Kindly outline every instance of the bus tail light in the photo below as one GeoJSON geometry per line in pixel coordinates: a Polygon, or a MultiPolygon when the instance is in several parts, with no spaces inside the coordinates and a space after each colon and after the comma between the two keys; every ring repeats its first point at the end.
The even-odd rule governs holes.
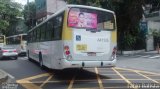
{"type": "Polygon", "coordinates": [[[70,53],[69,46],[64,46],[65,55],[67,56],[71,54],[70,53]]]}
{"type": "Polygon", "coordinates": [[[111,57],[112,60],[116,59],[117,48],[115,47],[114,47],[112,53],[112,57],[111,55],[112,59],[111,57]]]}
{"type": "Polygon", "coordinates": [[[118,48],[114,47],[112,53],[112,55],[116,55],[117,51],[117,49],[118,48]]]}
{"type": "Polygon", "coordinates": [[[64,52],[67,58],[67,60],[71,60],[72,58],[71,54],[70,56],[70,51],[69,46],[64,46],[64,52]]]}

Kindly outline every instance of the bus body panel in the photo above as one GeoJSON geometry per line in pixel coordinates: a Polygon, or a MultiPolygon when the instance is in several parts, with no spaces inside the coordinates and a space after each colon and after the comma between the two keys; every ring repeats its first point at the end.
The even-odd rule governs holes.
{"type": "Polygon", "coordinates": [[[74,68],[89,67],[111,67],[115,66],[116,60],[116,55],[113,56],[113,48],[114,50],[117,44],[116,31],[116,25],[114,30],[102,31],[104,30],[97,32],[99,31],[94,32],[90,31],[87,30],[89,29],[82,28],[78,28],[78,29],[73,27],[73,28],[68,26],[68,13],[71,7],[82,8],[92,9],[95,10],[102,11],[110,13],[114,15],[114,12],[107,10],[94,7],[78,5],[70,5],[65,8],[62,9],[64,10],[59,11],[52,16],[48,19],[36,27],[29,31],[29,33],[33,32],[38,27],[46,23],[50,20],[56,17],[56,15],[57,15],[64,11],[64,16],[62,34],[62,39],[60,40],[55,40],[39,42],[32,42],[28,43],[27,48],[27,49],[29,52],[29,57],[30,57],[38,62],[39,62],[39,53],[41,52],[42,54],[43,64],[49,68],[56,69],[74,68]],[[67,47],[67,51],[66,49],[67,47]]]}

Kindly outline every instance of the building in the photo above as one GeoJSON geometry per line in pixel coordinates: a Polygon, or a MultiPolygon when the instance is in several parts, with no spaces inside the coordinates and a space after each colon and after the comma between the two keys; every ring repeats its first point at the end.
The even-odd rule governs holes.
{"type": "Polygon", "coordinates": [[[147,23],[148,32],[146,42],[146,49],[147,51],[154,50],[156,49],[157,43],[156,45],[156,40],[154,38],[152,34],[153,31],[155,30],[159,31],[160,29],[160,6],[154,7],[154,10],[152,5],[146,5],[145,8],[145,20],[147,23]]]}
{"type": "Polygon", "coordinates": [[[65,0],[35,0],[36,6],[36,15],[37,23],[39,23],[48,18],[57,11],[64,7],[66,4],[65,0]]]}

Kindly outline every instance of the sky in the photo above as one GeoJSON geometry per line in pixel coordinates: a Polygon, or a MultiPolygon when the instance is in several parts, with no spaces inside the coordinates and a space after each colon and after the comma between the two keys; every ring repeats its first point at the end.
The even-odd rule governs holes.
{"type": "MultiPolygon", "coordinates": [[[[27,0],[14,0],[14,1],[22,4],[23,5],[27,4],[27,0]]],[[[29,2],[35,1],[33,0],[29,0],[29,2]]]]}

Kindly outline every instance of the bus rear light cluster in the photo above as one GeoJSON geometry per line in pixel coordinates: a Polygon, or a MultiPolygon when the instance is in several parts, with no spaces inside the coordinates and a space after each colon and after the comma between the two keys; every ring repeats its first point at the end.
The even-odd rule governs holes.
{"type": "Polygon", "coordinates": [[[112,55],[116,55],[117,51],[117,49],[118,48],[114,47],[112,53],[112,55]]]}
{"type": "Polygon", "coordinates": [[[72,60],[72,56],[70,55],[70,51],[69,46],[64,46],[64,51],[67,58],[67,60],[72,60]]]}
{"type": "Polygon", "coordinates": [[[114,46],[112,53],[112,57],[111,55],[112,60],[116,59],[117,48],[115,47],[114,46]]]}
{"type": "Polygon", "coordinates": [[[64,46],[65,55],[67,56],[71,54],[70,53],[69,46],[64,46]]]}

